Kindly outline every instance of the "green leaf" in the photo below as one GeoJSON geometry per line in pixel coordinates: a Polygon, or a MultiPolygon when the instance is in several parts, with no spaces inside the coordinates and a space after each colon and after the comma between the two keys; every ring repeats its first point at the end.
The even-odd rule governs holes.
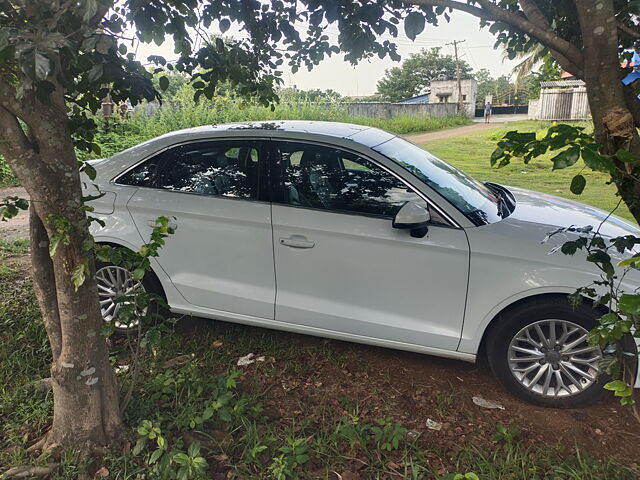
{"type": "Polygon", "coordinates": [[[580,174],[574,176],[571,182],[570,189],[571,192],[577,195],[580,195],[583,191],[586,185],[586,180],[584,176],[580,174]]]}
{"type": "Polygon", "coordinates": [[[404,29],[407,36],[410,40],[415,40],[418,35],[424,30],[426,22],[425,18],[423,14],[418,12],[411,12],[405,17],[404,22],[404,29]]]}
{"type": "Polygon", "coordinates": [[[149,464],[153,464],[154,463],[161,457],[164,452],[164,451],[160,449],[156,449],[151,455],[148,462],[149,464]]]}
{"type": "Polygon", "coordinates": [[[51,64],[49,59],[43,54],[36,50],[34,50],[34,64],[35,80],[45,80],[49,75],[51,71],[51,64]]]}
{"type": "Polygon", "coordinates": [[[628,267],[632,267],[637,266],[638,263],[640,263],[640,256],[636,255],[637,256],[630,257],[619,262],[617,266],[625,268],[628,267]]]}
{"type": "Polygon", "coordinates": [[[640,295],[628,294],[622,294],[619,299],[618,306],[621,311],[626,314],[631,314],[636,315],[640,314],[640,295]]]}
{"type": "Polygon", "coordinates": [[[579,147],[575,146],[572,146],[564,150],[550,160],[554,163],[552,170],[564,169],[573,165],[576,163],[580,155],[579,147]]]}
{"type": "Polygon", "coordinates": [[[133,279],[135,279],[137,281],[141,281],[143,278],[145,274],[145,269],[141,267],[133,270],[132,274],[131,272],[133,279]]]}
{"type": "Polygon", "coordinates": [[[637,161],[640,160],[640,159],[627,150],[619,149],[615,154],[615,156],[619,161],[627,163],[632,163],[637,161]]]}
{"type": "Polygon", "coordinates": [[[84,162],[82,166],[81,171],[85,173],[89,178],[91,181],[95,180],[97,173],[95,169],[92,165],[87,162],[84,162]]]}
{"type": "Polygon", "coordinates": [[[136,456],[142,452],[146,445],[146,438],[142,437],[144,438],[139,438],[134,447],[132,451],[132,456],[136,456]]]}
{"type": "Polygon", "coordinates": [[[624,382],[620,380],[615,380],[604,385],[604,388],[611,391],[621,391],[626,389],[628,385],[624,382]]]}
{"type": "Polygon", "coordinates": [[[159,78],[159,85],[161,90],[166,91],[169,87],[169,79],[165,76],[163,76],[159,78]]]}
{"type": "Polygon", "coordinates": [[[602,155],[595,151],[589,147],[582,148],[581,155],[583,160],[586,166],[593,170],[608,173],[615,173],[615,166],[613,162],[610,157],[602,155]]]}
{"type": "Polygon", "coordinates": [[[184,453],[180,452],[181,453],[177,453],[173,456],[173,460],[177,463],[181,465],[188,465],[189,461],[189,457],[184,453]]]}
{"type": "Polygon", "coordinates": [[[230,28],[231,24],[230,20],[226,18],[220,20],[219,25],[220,32],[224,34],[230,28]]]}
{"type": "Polygon", "coordinates": [[[72,282],[76,291],[82,286],[85,280],[86,276],[86,262],[78,265],[73,269],[71,277],[72,282]]]}

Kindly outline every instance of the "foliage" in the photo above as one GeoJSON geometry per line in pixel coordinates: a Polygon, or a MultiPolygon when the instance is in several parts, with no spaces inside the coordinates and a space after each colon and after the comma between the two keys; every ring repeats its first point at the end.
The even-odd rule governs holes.
{"type": "Polygon", "coordinates": [[[6,162],[4,158],[0,156],[0,188],[14,186],[18,184],[18,180],[14,173],[6,162]]]}
{"type": "MultiPolygon", "coordinates": [[[[409,98],[419,94],[429,87],[431,81],[441,76],[448,78],[454,78],[456,74],[456,61],[451,55],[441,55],[439,46],[429,50],[423,49],[418,54],[411,54],[407,59],[403,61],[400,67],[394,67],[385,71],[385,76],[377,83],[377,92],[384,100],[394,102],[409,98]]],[[[461,79],[471,78],[471,68],[465,60],[459,60],[461,79]]]]}
{"type": "MultiPolygon", "coordinates": [[[[597,269],[600,279],[578,289],[572,296],[574,303],[579,303],[585,297],[593,300],[594,304],[606,308],[605,313],[598,319],[598,324],[590,333],[590,343],[600,346],[606,355],[600,367],[612,376],[614,380],[604,387],[614,392],[623,405],[634,403],[632,386],[635,380],[635,364],[638,360],[638,353],[633,343],[624,340],[631,335],[640,339],[640,296],[635,289],[625,290],[624,278],[630,276],[634,285],[633,277],[637,278],[637,268],[640,264],[640,254],[636,253],[636,245],[640,243],[640,237],[629,235],[613,238],[599,232],[607,218],[600,225],[568,226],[549,233],[547,239],[560,233],[566,233],[573,237],[562,245],[561,250],[565,255],[574,255],[579,251],[585,251],[585,259],[597,269]]],[[[639,161],[630,151],[620,149],[612,155],[602,154],[593,135],[585,132],[584,127],[562,124],[552,125],[541,139],[535,133],[507,132],[492,155],[491,165],[507,166],[513,157],[522,158],[525,163],[548,152],[557,152],[551,159],[554,171],[572,167],[581,158],[586,168],[614,175],[617,169],[623,169],[639,161]]],[[[579,172],[571,181],[570,190],[577,195],[581,194],[586,186],[586,178],[579,172]]]]}
{"type": "Polygon", "coordinates": [[[299,91],[282,91],[281,100],[273,109],[231,97],[216,97],[211,101],[203,99],[197,105],[192,101],[193,89],[189,86],[183,86],[177,93],[172,102],[165,102],[162,107],[149,115],[143,111],[135,112],[128,121],[115,125],[111,125],[110,129],[96,134],[95,141],[100,146],[100,154],[85,154],[80,157],[85,159],[110,156],[144,141],[172,131],[198,126],[243,121],[278,120],[310,120],[333,121],[368,125],[400,134],[424,132],[469,124],[470,120],[464,116],[434,117],[400,116],[387,119],[349,116],[346,110],[339,102],[317,103],[303,100],[314,93],[299,91]]]}
{"type": "MultiPolygon", "coordinates": [[[[634,157],[628,151],[620,150],[613,155],[601,154],[592,134],[586,133],[584,127],[564,124],[556,124],[549,128],[544,138],[538,139],[535,133],[520,133],[516,131],[507,132],[491,156],[491,165],[501,167],[509,164],[512,158],[522,158],[525,164],[531,160],[548,152],[559,152],[550,159],[553,163],[553,170],[563,169],[572,166],[581,158],[586,167],[594,171],[612,174],[626,163],[634,162],[634,157]]],[[[573,178],[571,191],[576,194],[582,193],[586,184],[586,179],[579,173],[573,178]]]]}
{"type": "MultiPolygon", "coordinates": [[[[606,211],[611,211],[620,201],[615,195],[616,187],[609,182],[610,178],[608,174],[583,168],[582,162],[578,162],[571,167],[551,172],[553,164],[550,159],[556,152],[551,152],[531,160],[526,166],[520,161],[511,161],[509,165],[499,168],[492,168],[488,159],[496,148],[496,143],[501,140],[508,131],[514,130],[535,132],[538,138],[545,136],[552,122],[544,121],[519,121],[462,137],[456,137],[430,141],[422,146],[426,149],[480,181],[490,181],[514,187],[537,191],[581,202],[606,211]],[[581,174],[587,181],[587,185],[581,195],[576,195],[570,191],[571,179],[582,170],[581,174]]],[[[620,204],[615,214],[635,224],[635,220],[625,205],[620,204]]],[[[573,125],[584,127],[588,130],[594,128],[589,123],[583,122],[573,125]]]]}
{"type": "Polygon", "coordinates": [[[501,422],[496,423],[496,434],[495,432],[491,439],[501,444],[506,448],[512,447],[515,443],[521,432],[519,428],[515,426],[506,426],[501,422]]]}
{"type": "Polygon", "coordinates": [[[522,103],[524,100],[523,96],[527,92],[517,92],[508,75],[503,75],[497,78],[493,78],[487,69],[481,69],[474,75],[478,83],[477,100],[477,105],[484,105],[486,96],[492,95],[492,105],[498,105],[502,103],[522,103]],[[520,95],[519,101],[515,100],[520,95]]]}
{"type": "Polygon", "coordinates": [[[16,196],[8,196],[3,199],[0,203],[0,221],[5,221],[16,216],[20,210],[26,210],[28,207],[28,201],[25,200],[16,196]]]}

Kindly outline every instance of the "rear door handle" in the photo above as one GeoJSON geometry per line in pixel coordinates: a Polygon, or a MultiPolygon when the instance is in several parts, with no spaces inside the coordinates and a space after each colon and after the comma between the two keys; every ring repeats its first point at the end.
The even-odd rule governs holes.
{"type": "Polygon", "coordinates": [[[315,242],[307,240],[304,236],[293,235],[293,236],[286,238],[280,237],[278,242],[282,245],[288,246],[293,248],[306,249],[315,247],[315,242]]]}

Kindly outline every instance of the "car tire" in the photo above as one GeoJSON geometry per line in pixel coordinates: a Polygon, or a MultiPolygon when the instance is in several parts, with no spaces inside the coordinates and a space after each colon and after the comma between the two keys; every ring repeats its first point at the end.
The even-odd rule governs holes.
{"type": "Polygon", "coordinates": [[[598,368],[602,355],[600,349],[589,345],[586,335],[595,325],[601,314],[585,303],[575,307],[570,304],[566,296],[555,296],[532,302],[523,303],[500,315],[495,326],[489,333],[486,345],[487,357],[492,370],[497,378],[507,390],[526,401],[547,407],[560,408],[574,408],[586,406],[598,400],[603,392],[603,386],[609,379],[608,375],[599,373],[598,368]]]}
{"type": "Polygon", "coordinates": [[[117,312],[113,315],[115,309],[118,308],[117,302],[112,302],[118,293],[122,296],[122,291],[127,290],[135,285],[135,288],[143,288],[145,292],[152,293],[160,296],[162,300],[162,305],[153,300],[148,307],[146,313],[150,312],[165,317],[169,313],[165,307],[166,303],[166,298],[162,287],[156,275],[151,271],[147,271],[141,282],[135,282],[130,272],[126,269],[110,263],[96,261],[96,278],[101,311],[105,323],[114,322],[114,333],[122,335],[127,335],[136,334],[139,330],[139,326],[137,322],[131,325],[124,325],[119,323],[117,319],[117,312]],[[109,307],[113,310],[109,311],[109,307]]]}

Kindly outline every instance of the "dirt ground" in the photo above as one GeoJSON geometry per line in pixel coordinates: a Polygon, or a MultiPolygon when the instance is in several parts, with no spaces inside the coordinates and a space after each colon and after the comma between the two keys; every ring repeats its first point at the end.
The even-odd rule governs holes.
{"type": "MultiPolygon", "coordinates": [[[[585,450],[593,457],[602,459],[614,456],[620,458],[627,466],[640,463],[640,425],[634,418],[629,408],[622,408],[611,395],[605,394],[600,402],[588,408],[559,410],[537,407],[516,399],[498,384],[484,361],[474,364],[394,350],[340,342],[331,342],[336,352],[344,352],[349,360],[338,366],[335,362],[315,363],[305,353],[308,346],[317,346],[324,339],[273,331],[273,335],[290,337],[300,348],[300,363],[308,363],[306,378],[289,378],[290,388],[272,388],[265,400],[273,415],[294,420],[296,416],[312,416],[330,403],[337,409],[343,409],[338,400],[345,395],[358,400],[363,409],[376,416],[389,415],[409,429],[423,433],[445,449],[453,451],[464,441],[479,445],[491,444],[496,422],[513,423],[522,428],[522,440],[528,445],[563,445],[570,451],[575,445],[585,450]],[[472,403],[473,395],[500,403],[505,409],[488,410],[472,403]],[[425,422],[429,419],[442,423],[440,431],[428,429],[425,422]]],[[[28,237],[28,215],[23,212],[9,222],[0,222],[0,241],[28,237]]],[[[30,270],[29,256],[10,258],[7,263],[28,275],[30,270]]],[[[23,188],[0,189],[0,196],[16,195],[25,196],[23,188]]],[[[258,352],[266,356],[270,352],[258,352]]]]}
{"type": "Polygon", "coordinates": [[[465,126],[431,132],[409,135],[405,135],[405,138],[416,144],[422,144],[430,141],[466,135],[498,127],[505,122],[495,121],[487,124],[483,123],[473,123],[475,124],[465,126]]]}
{"type": "MultiPolygon", "coordinates": [[[[17,216],[2,222],[0,222],[0,240],[11,241],[29,237],[29,216],[28,211],[23,211],[21,210],[17,216]]],[[[21,187],[11,187],[0,189],[0,199],[11,196],[19,196],[17,197],[28,199],[28,196],[25,189],[21,187]]]]}

